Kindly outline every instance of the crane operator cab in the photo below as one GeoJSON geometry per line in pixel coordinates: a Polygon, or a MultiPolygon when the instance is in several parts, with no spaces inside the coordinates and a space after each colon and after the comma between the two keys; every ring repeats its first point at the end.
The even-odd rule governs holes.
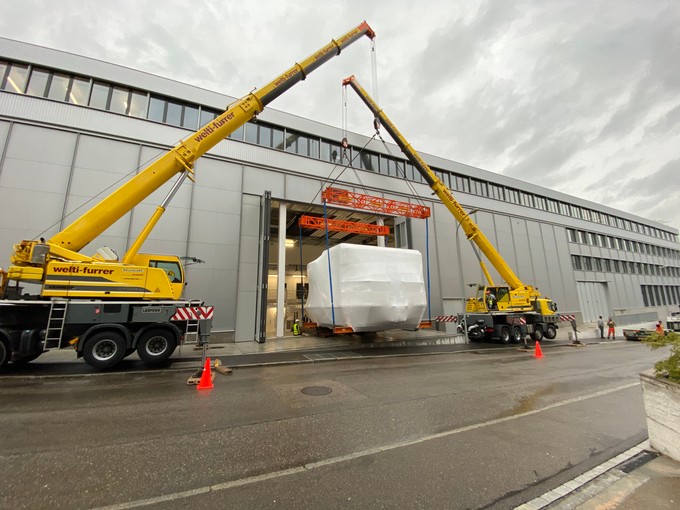
{"type": "Polygon", "coordinates": [[[148,267],[145,284],[142,286],[146,289],[145,298],[164,299],[180,299],[183,293],[186,283],[183,268],[179,258],[172,255],[146,254],[141,253],[134,256],[133,265],[128,271],[134,270],[134,266],[144,267],[148,267]]]}
{"type": "Polygon", "coordinates": [[[510,304],[510,295],[508,287],[498,286],[488,286],[478,285],[476,296],[467,300],[466,313],[480,313],[506,310],[510,304]]]}

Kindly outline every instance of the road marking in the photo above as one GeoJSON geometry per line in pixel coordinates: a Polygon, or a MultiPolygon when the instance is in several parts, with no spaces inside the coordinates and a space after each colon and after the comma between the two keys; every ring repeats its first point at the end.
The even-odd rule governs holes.
{"type": "Polygon", "coordinates": [[[541,408],[510,416],[495,419],[439,433],[427,435],[417,439],[389,444],[306,464],[302,466],[239,479],[151,498],[143,499],[96,508],[95,510],[123,510],[187,498],[195,496],[242,486],[286,476],[303,473],[307,471],[356,459],[418,444],[514,420],[605,395],[638,386],[640,382],[636,382],[569,399],[548,405],[541,408]]]}

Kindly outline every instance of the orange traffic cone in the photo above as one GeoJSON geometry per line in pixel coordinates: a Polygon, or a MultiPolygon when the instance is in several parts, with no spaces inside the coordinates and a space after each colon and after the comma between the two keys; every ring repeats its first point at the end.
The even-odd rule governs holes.
{"type": "Polygon", "coordinates": [[[541,350],[540,345],[538,341],[536,341],[535,344],[535,348],[534,357],[538,359],[542,358],[544,357],[541,350]]]}
{"type": "Polygon", "coordinates": [[[197,386],[197,390],[206,389],[210,389],[215,388],[212,381],[212,377],[210,365],[210,359],[208,356],[206,359],[204,368],[198,385],[197,386]]]}

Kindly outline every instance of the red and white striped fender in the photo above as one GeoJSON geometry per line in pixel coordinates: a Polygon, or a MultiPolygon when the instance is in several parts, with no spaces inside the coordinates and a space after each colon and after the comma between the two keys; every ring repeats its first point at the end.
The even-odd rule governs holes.
{"type": "Polygon", "coordinates": [[[457,322],[458,318],[457,316],[451,315],[443,315],[441,316],[437,316],[435,317],[435,321],[440,322],[457,322]]]}
{"type": "Polygon", "coordinates": [[[198,320],[207,319],[212,319],[214,314],[214,306],[201,306],[199,307],[187,307],[177,308],[175,314],[169,319],[176,321],[198,320]]]}

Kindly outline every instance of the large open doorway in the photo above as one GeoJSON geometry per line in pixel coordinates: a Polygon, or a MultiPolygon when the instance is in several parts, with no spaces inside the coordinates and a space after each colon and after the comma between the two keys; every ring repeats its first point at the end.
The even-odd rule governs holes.
{"type": "Polygon", "coordinates": [[[342,243],[395,247],[406,247],[408,243],[406,238],[407,232],[403,220],[396,219],[399,226],[398,236],[395,236],[395,218],[377,215],[360,211],[326,208],[326,216],[330,219],[377,224],[381,223],[390,228],[390,235],[380,239],[376,236],[343,232],[328,231],[328,243],[325,229],[299,228],[299,217],[303,215],[324,217],[324,207],[320,205],[303,204],[272,200],[269,227],[269,233],[266,312],[266,339],[270,340],[291,335],[292,326],[295,319],[304,320],[304,306],[308,291],[307,264],[320,256],[326,248],[342,243]],[[283,285],[279,285],[279,280],[283,280],[283,285]],[[283,264],[278,264],[283,258],[283,264]],[[283,316],[279,319],[279,312],[283,316]]]}

